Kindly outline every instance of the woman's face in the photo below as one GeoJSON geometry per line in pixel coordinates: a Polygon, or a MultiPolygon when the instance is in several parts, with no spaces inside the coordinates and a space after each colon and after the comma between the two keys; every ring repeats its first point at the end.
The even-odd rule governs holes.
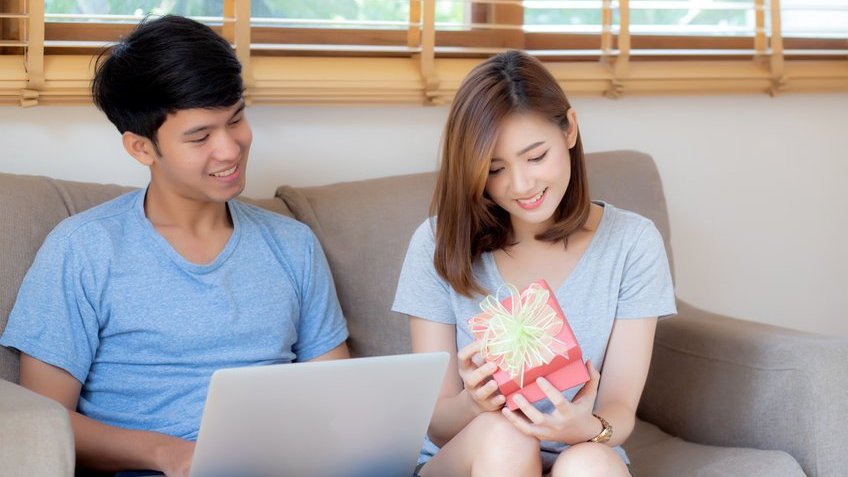
{"type": "Polygon", "coordinates": [[[569,128],[565,131],[537,113],[513,113],[502,122],[496,141],[485,189],[491,199],[510,214],[514,233],[520,228],[538,229],[546,227],[550,222],[568,187],[571,173],[569,149],[576,143],[577,129],[575,111],[571,108],[568,112],[569,128]]]}

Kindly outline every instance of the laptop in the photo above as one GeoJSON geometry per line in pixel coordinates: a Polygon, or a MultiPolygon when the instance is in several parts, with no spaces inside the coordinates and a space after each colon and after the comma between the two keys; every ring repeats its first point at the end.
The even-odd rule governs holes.
{"type": "Polygon", "coordinates": [[[439,352],[225,369],[217,371],[212,375],[195,450],[190,477],[411,477],[431,418],[449,359],[446,352],[439,352]]]}

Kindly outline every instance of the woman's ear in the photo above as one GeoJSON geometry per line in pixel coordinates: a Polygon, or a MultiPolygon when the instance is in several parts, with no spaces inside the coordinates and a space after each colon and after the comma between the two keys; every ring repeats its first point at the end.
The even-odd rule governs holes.
{"type": "Polygon", "coordinates": [[[147,138],[128,131],[123,133],[122,138],[123,146],[128,153],[142,165],[149,166],[153,165],[158,155],[154,146],[151,140],[147,138]]]}
{"type": "Polygon", "coordinates": [[[566,113],[568,124],[567,128],[565,132],[565,136],[568,149],[572,149],[576,144],[578,135],[578,131],[577,117],[575,109],[573,107],[568,109],[567,113],[566,113]]]}

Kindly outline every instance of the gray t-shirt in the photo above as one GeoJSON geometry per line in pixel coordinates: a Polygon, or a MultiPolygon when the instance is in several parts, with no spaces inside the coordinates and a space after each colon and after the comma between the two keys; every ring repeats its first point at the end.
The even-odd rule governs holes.
{"type": "MultiPolygon", "coordinates": [[[[584,361],[590,359],[596,368],[602,372],[605,353],[615,319],[667,317],[676,313],[674,294],[668,261],[661,235],[651,221],[637,214],[616,208],[610,204],[600,203],[604,208],[600,223],[590,244],[565,282],[555,290],[555,295],[581,347],[584,361]]],[[[416,231],[411,240],[400,276],[395,299],[392,309],[397,312],[433,321],[457,326],[457,350],[467,345],[473,340],[466,320],[480,313],[479,304],[483,296],[468,298],[457,293],[435,270],[433,260],[435,245],[433,229],[435,222],[434,218],[425,221],[416,231]]],[[[495,293],[504,283],[492,253],[485,253],[472,266],[476,281],[489,293],[495,293]]],[[[542,457],[546,468],[550,467],[558,454],[568,446],[561,443],[542,442],[542,457]]],[[[439,449],[427,438],[419,462],[425,462],[439,449]]],[[[543,412],[552,412],[552,406],[548,399],[533,404],[543,412]]],[[[570,401],[580,387],[562,392],[570,401]]],[[[624,449],[616,447],[617,452],[628,462],[624,449]]]]}

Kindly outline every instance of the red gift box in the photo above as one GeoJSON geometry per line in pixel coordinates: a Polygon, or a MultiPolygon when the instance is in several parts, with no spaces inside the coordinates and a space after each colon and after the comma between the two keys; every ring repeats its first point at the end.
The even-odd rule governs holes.
{"type": "Polygon", "coordinates": [[[508,285],[510,296],[499,302],[495,296],[488,296],[481,304],[483,312],[469,320],[469,327],[475,338],[483,343],[481,354],[485,360],[497,364],[499,369],[493,376],[506,400],[507,407],[512,411],[518,408],[513,399],[516,394],[520,394],[531,403],[544,399],[546,395],[534,381],[539,377],[545,377],[556,389],[563,391],[589,381],[588,371],[582,359],[582,351],[552,291],[543,279],[531,284],[519,293],[515,287],[508,285]],[[512,305],[517,298],[519,303],[518,308],[512,305]]]}

